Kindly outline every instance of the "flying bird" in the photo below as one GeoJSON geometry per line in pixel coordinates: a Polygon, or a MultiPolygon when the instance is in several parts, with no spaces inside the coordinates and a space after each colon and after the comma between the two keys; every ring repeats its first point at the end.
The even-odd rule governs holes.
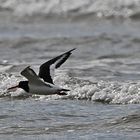
{"type": "Polygon", "coordinates": [[[69,57],[72,53],[71,52],[76,49],[74,48],[46,62],[41,65],[39,69],[39,74],[37,75],[34,70],[29,67],[31,66],[26,67],[25,69],[21,71],[21,75],[25,77],[28,80],[24,81],[20,81],[17,86],[15,86],[7,89],[9,90],[9,91],[13,89],[20,88],[27,92],[32,94],[47,95],[51,95],[55,94],[62,95],[67,95],[66,91],[71,91],[68,89],[66,89],[56,86],[53,81],[54,70],[60,67],[69,57]]]}

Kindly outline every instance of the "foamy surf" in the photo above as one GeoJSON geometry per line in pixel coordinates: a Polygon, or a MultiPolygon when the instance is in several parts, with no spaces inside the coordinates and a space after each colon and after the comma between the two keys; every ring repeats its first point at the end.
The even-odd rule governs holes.
{"type": "MultiPolygon", "coordinates": [[[[57,75],[55,77],[55,83],[60,86],[71,90],[68,94],[67,96],[60,96],[56,95],[50,96],[43,96],[33,95],[32,97],[36,99],[37,100],[43,100],[66,99],[70,99],[75,100],[73,99],[84,100],[90,100],[90,101],[106,103],[113,104],[139,104],[140,102],[140,84],[139,80],[138,82],[128,81],[129,82],[110,81],[95,81],[94,83],[89,81],[72,77],[68,72],[63,71],[63,73],[61,72],[57,73],[57,75]]],[[[30,94],[25,94],[25,92],[23,90],[19,89],[15,91],[11,92],[7,92],[7,88],[11,86],[15,85],[23,78],[21,77],[17,77],[13,75],[10,75],[6,73],[0,75],[0,91],[1,97],[9,96],[10,97],[19,97],[23,96],[24,98],[24,95],[30,97],[30,94]]]]}
{"type": "Polygon", "coordinates": [[[100,102],[104,103],[123,104],[129,104],[134,103],[132,104],[138,103],[139,105],[140,101],[140,82],[128,81],[124,82],[114,81],[95,81],[94,83],[89,81],[77,79],[78,78],[71,77],[66,74],[65,76],[61,76],[55,80],[57,81],[57,80],[68,88],[72,89],[67,97],[67,98],[84,100],[88,100],[100,102]],[[60,78],[61,77],[65,77],[65,80],[60,78]]]}

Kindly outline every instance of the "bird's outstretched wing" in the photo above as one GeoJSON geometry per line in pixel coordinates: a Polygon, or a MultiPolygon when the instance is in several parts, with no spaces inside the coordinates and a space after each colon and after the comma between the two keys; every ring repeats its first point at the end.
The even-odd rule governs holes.
{"type": "Polygon", "coordinates": [[[39,77],[41,78],[46,82],[53,84],[53,80],[54,70],[58,68],[68,59],[71,54],[72,51],[75,50],[75,49],[76,48],[72,49],[54,58],[44,63],[40,66],[39,73],[39,77]]]}
{"type": "Polygon", "coordinates": [[[29,67],[31,66],[26,67],[22,72],[21,70],[21,75],[28,79],[29,83],[32,83],[36,85],[40,85],[44,84],[44,83],[34,71],[34,70],[29,67]]]}

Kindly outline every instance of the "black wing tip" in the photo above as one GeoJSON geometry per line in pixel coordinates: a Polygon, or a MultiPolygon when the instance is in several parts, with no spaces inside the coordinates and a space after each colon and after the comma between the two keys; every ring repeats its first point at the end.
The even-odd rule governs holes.
{"type": "Polygon", "coordinates": [[[68,51],[61,55],[68,54],[72,54],[72,51],[76,50],[76,48],[74,48],[68,51]]]}
{"type": "Polygon", "coordinates": [[[67,52],[71,52],[77,49],[75,48],[72,49],[67,52]]]}

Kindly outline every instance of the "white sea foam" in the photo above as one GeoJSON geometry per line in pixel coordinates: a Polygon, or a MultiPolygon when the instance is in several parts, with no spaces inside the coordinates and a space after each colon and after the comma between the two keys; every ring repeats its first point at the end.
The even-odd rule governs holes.
{"type": "MultiPolygon", "coordinates": [[[[55,83],[58,85],[64,87],[62,88],[67,88],[71,90],[68,94],[67,96],[60,96],[56,95],[50,96],[33,96],[35,99],[40,100],[60,99],[73,99],[84,100],[88,100],[106,103],[121,104],[135,104],[135,103],[139,104],[140,102],[140,82],[122,82],[114,81],[116,82],[109,81],[111,82],[103,81],[99,81],[92,83],[93,82],[78,79],[71,76],[66,72],[63,71],[63,73],[59,72],[55,77],[55,83]]],[[[10,93],[6,91],[7,88],[14,85],[18,83],[19,80],[23,80],[22,79],[18,77],[18,78],[13,75],[3,74],[1,74],[0,77],[0,92],[3,97],[3,94],[11,94],[11,96],[16,96],[24,94],[23,91],[24,90],[17,90],[16,93],[12,92],[10,93]]]]}
{"type": "Polygon", "coordinates": [[[61,73],[60,75],[55,77],[55,81],[61,85],[67,88],[71,89],[71,90],[68,96],[63,98],[78,99],[82,99],[101,102],[107,103],[122,104],[140,103],[140,82],[126,81],[127,82],[111,81],[110,82],[104,81],[97,81],[93,83],[89,81],[81,80],[74,78],[70,76],[66,73],[64,74],[61,73]]]}
{"type": "Polygon", "coordinates": [[[16,15],[20,16],[27,15],[29,16],[34,15],[39,15],[43,14],[48,15],[54,14],[59,15],[83,15],[94,14],[99,17],[106,16],[104,17],[116,16],[129,17],[137,15],[140,13],[140,0],[1,0],[0,3],[0,7],[4,9],[10,9],[16,15]]]}

